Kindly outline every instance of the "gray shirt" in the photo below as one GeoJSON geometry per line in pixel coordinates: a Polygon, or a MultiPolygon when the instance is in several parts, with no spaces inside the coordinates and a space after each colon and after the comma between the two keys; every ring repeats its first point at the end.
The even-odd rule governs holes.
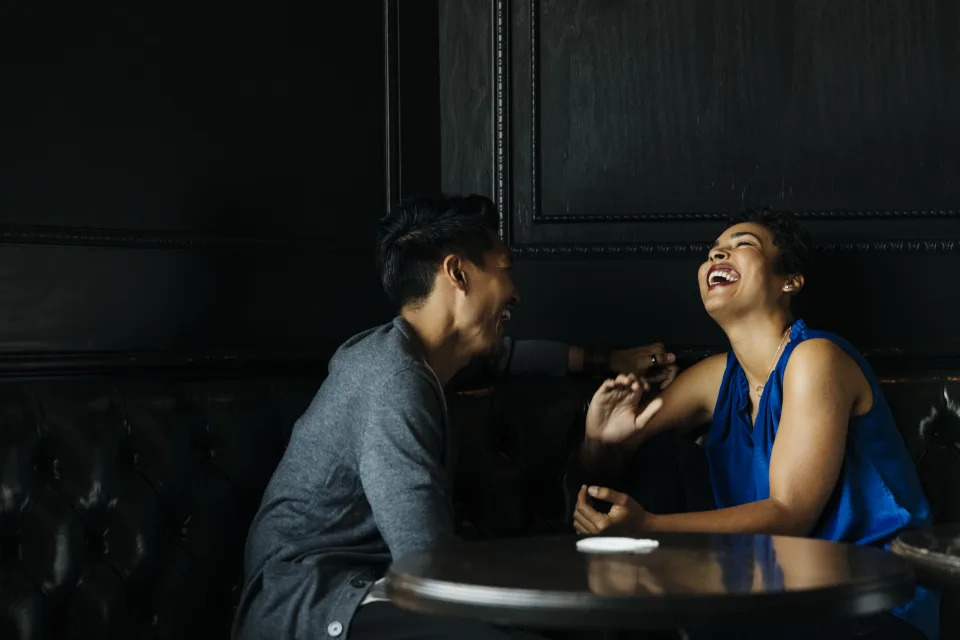
{"type": "MultiPolygon", "coordinates": [[[[364,331],[345,342],[330,360],[329,374],[307,410],[295,424],[289,444],[268,485],[248,534],[245,556],[245,583],[233,632],[237,639],[331,637],[346,636],[352,615],[374,581],[383,576],[391,560],[410,553],[456,542],[451,495],[456,433],[448,425],[443,388],[424,358],[422,346],[407,322],[398,316],[390,323],[364,331]]],[[[556,369],[566,348],[559,343],[531,342],[518,353],[536,353],[542,361],[541,370],[556,369]]]]}

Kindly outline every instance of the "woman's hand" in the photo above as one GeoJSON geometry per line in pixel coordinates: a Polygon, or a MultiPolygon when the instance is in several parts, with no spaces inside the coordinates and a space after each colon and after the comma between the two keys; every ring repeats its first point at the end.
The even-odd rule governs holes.
{"type": "Polygon", "coordinates": [[[663,343],[655,343],[626,349],[615,350],[610,353],[610,366],[613,372],[620,374],[635,374],[651,383],[659,382],[661,389],[665,389],[675,378],[678,372],[675,353],[666,352],[663,343]]]}
{"type": "Polygon", "coordinates": [[[575,529],[579,534],[596,535],[607,533],[631,536],[643,530],[648,514],[633,498],[626,494],[602,487],[583,486],[578,494],[577,504],[573,516],[575,529]],[[597,511],[589,504],[588,496],[612,503],[610,510],[606,515],[597,511]]]}
{"type": "Polygon", "coordinates": [[[658,398],[653,400],[641,412],[640,401],[643,391],[649,389],[649,385],[643,380],[632,375],[621,375],[616,378],[605,381],[595,393],[591,401],[586,418],[586,438],[606,444],[617,444],[625,441],[639,432],[662,405],[663,401],[658,398]]]}

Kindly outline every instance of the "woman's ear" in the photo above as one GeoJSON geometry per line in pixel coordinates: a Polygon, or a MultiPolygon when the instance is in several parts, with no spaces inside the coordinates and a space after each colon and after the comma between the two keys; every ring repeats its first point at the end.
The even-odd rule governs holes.
{"type": "Polygon", "coordinates": [[[783,286],[783,291],[794,295],[800,292],[804,285],[804,277],[800,274],[794,274],[787,279],[783,286]]]}

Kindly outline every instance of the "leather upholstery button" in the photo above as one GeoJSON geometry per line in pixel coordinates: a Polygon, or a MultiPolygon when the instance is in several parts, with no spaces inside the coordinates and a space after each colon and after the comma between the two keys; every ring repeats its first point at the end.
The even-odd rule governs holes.
{"type": "Polygon", "coordinates": [[[356,588],[363,588],[368,585],[368,581],[361,578],[356,578],[352,580],[351,585],[356,588]]]}
{"type": "Polygon", "coordinates": [[[342,633],[343,629],[342,625],[339,621],[335,621],[330,623],[327,629],[328,634],[332,637],[337,637],[342,633]]]}

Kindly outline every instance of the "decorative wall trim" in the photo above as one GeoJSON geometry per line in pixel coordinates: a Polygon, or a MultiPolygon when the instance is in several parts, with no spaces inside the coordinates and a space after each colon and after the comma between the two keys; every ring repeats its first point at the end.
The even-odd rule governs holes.
{"type": "Polygon", "coordinates": [[[960,216],[960,209],[943,209],[939,210],[879,210],[857,211],[803,211],[795,212],[796,217],[815,218],[846,219],[871,218],[935,218],[960,216]]]}
{"type": "MultiPolygon", "coordinates": [[[[541,215],[533,217],[535,223],[567,224],[574,223],[620,223],[662,221],[699,221],[726,220],[732,212],[646,212],[631,214],[607,214],[541,215]]],[[[879,210],[857,211],[836,210],[824,211],[792,211],[797,218],[842,220],[859,219],[939,218],[947,218],[960,216],[960,209],[947,209],[943,210],[879,210]]]]}
{"type": "Polygon", "coordinates": [[[383,6],[384,12],[384,87],[386,104],[384,125],[385,161],[385,194],[386,198],[385,211],[390,212],[398,199],[400,191],[399,141],[399,107],[397,51],[398,31],[397,0],[384,0],[383,6]]]}
{"type": "Polygon", "coordinates": [[[359,253],[368,249],[364,246],[350,242],[340,243],[308,238],[223,237],[182,231],[140,230],[72,227],[49,225],[34,225],[0,224],[0,244],[71,246],[166,250],[269,252],[285,252],[290,251],[336,253],[359,253]]]}
{"type": "Polygon", "coordinates": [[[817,251],[824,253],[839,253],[843,254],[875,252],[892,253],[949,253],[960,252],[960,239],[922,239],[918,240],[885,240],[850,242],[835,241],[817,244],[817,251]]]}
{"type": "MultiPolygon", "coordinates": [[[[273,352],[202,353],[156,352],[64,352],[0,353],[0,379],[16,379],[53,376],[116,375],[170,376],[180,382],[213,375],[225,377],[284,376],[311,376],[319,379],[326,375],[326,364],[338,345],[332,343],[311,349],[309,353],[273,352]]],[[[960,368],[960,344],[943,344],[931,345],[915,344],[881,347],[866,347],[860,350],[876,368],[902,373],[916,369],[926,372],[960,368]]],[[[684,367],[704,358],[726,350],[727,345],[703,345],[679,344],[669,346],[684,367]]]]}
{"type": "MultiPolygon", "coordinates": [[[[608,224],[642,222],[677,222],[725,220],[730,212],[675,212],[647,211],[625,214],[588,214],[558,215],[544,214],[541,209],[540,169],[539,76],[539,0],[529,0],[530,44],[530,96],[531,202],[532,224],[588,224],[601,223],[608,224]]],[[[941,209],[937,210],[856,210],[795,211],[797,217],[841,220],[850,219],[933,218],[960,217],[960,209],[941,209]]],[[[498,42],[509,37],[507,22],[494,20],[494,41],[498,42]]],[[[497,157],[506,156],[505,164],[509,163],[509,146],[505,149],[497,146],[497,157]]],[[[510,78],[498,74],[501,68],[498,48],[497,83],[510,78]]],[[[498,15],[503,1],[496,2],[498,15]]],[[[501,207],[501,216],[507,216],[506,210],[501,207]]],[[[501,227],[510,222],[501,218],[501,227]]],[[[502,142],[498,131],[497,138],[498,145],[502,142]]],[[[503,68],[509,69],[509,58],[503,68]]],[[[498,189],[503,185],[498,178],[498,189]]]]}
{"type": "MultiPolygon", "coordinates": [[[[587,244],[522,244],[511,246],[511,252],[518,257],[548,257],[563,258],[589,256],[612,258],[624,258],[629,257],[652,258],[676,257],[681,258],[705,256],[713,242],[698,242],[601,243],[587,244]]],[[[884,253],[960,253],[960,239],[944,240],[886,240],[851,242],[831,242],[819,243],[816,248],[819,253],[833,254],[884,253]]]]}
{"type": "Polygon", "coordinates": [[[562,243],[525,243],[511,246],[511,253],[518,257],[553,257],[562,258],[592,256],[612,258],[633,257],[687,257],[705,255],[712,243],[704,242],[650,242],[648,243],[598,243],[584,244],[562,243]]]}
{"type": "Polygon", "coordinates": [[[192,375],[260,375],[267,374],[290,375],[316,374],[319,378],[326,374],[326,364],[336,345],[330,345],[307,353],[248,353],[222,354],[142,352],[60,352],[0,353],[0,378],[14,378],[38,376],[100,374],[140,372],[150,374],[161,374],[167,371],[175,371],[178,381],[192,375]]]}
{"type": "Polygon", "coordinates": [[[494,13],[492,20],[494,27],[493,57],[494,67],[494,125],[493,129],[495,138],[494,176],[495,182],[494,188],[495,200],[499,214],[499,234],[504,243],[509,243],[510,235],[511,198],[509,177],[510,173],[509,142],[511,133],[509,125],[510,106],[510,28],[511,13],[509,0],[496,0],[493,4],[494,13]]]}
{"type": "MultiPolygon", "coordinates": [[[[880,380],[886,383],[908,381],[935,382],[939,380],[951,380],[955,377],[938,372],[960,369],[960,344],[948,344],[926,345],[920,344],[889,346],[865,346],[859,350],[878,373],[882,372],[886,374],[880,380]],[[892,373],[897,377],[892,379],[887,376],[892,373]]],[[[676,354],[681,367],[687,367],[704,358],[729,350],[729,345],[683,345],[669,346],[670,350],[676,354]]]]}
{"type": "Polygon", "coordinates": [[[540,219],[541,191],[540,156],[539,142],[540,138],[540,127],[539,110],[540,106],[539,45],[539,0],[528,0],[530,4],[530,13],[529,17],[530,29],[530,140],[530,188],[531,198],[530,207],[533,224],[538,223],[540,219]]]}

